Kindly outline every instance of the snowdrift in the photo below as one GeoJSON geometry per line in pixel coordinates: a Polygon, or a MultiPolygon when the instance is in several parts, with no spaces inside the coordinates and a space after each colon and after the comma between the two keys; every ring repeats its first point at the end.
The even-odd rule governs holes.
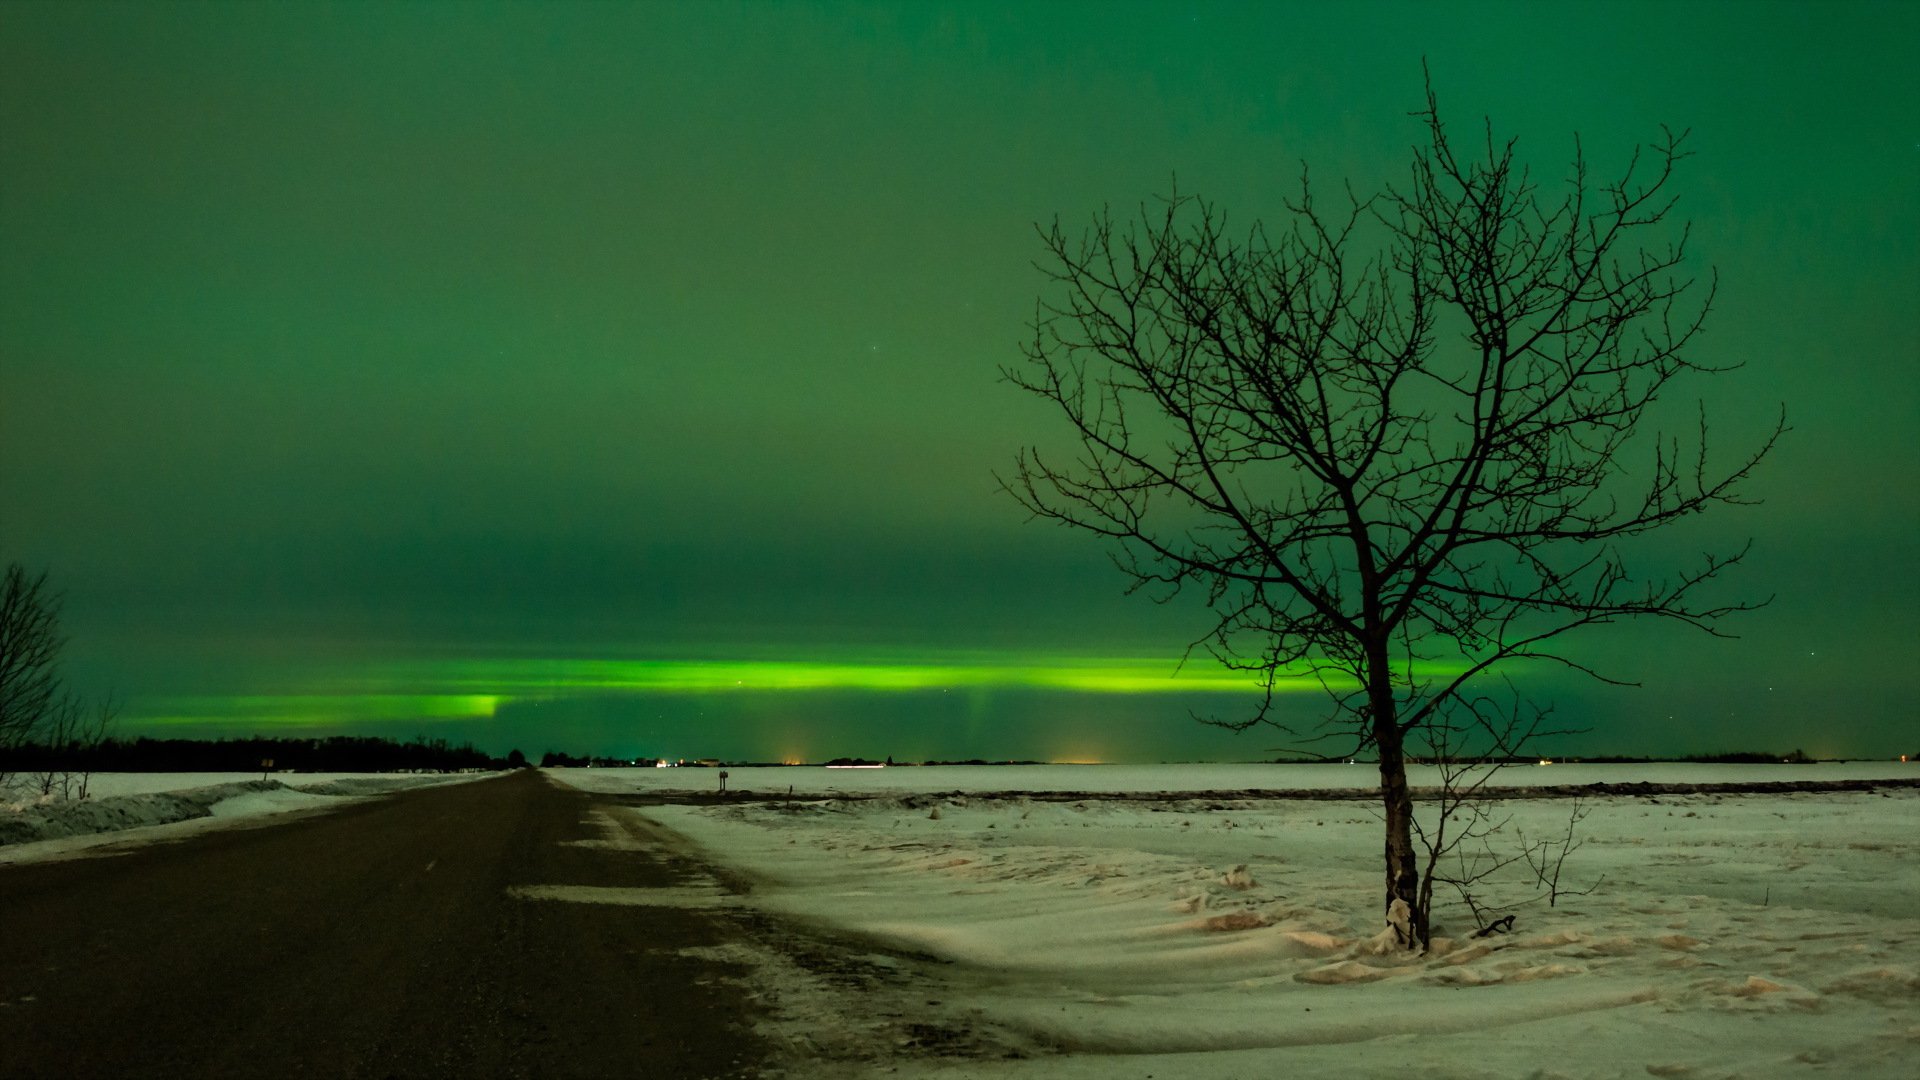
{"type": "MultiPolygon", "coordinates": [[[[210,817],[247,817],[329,805],[340,805],[347,800],[432,784],[472,778],[468,776],[362,776],[344,775],[293,785],[274,779],[228,781],[174,790],[140,791],[83,800],[0,804],[0,847],[108,833],[210,817]]],[[[97,776],[96,787],[111,791],[117,786],[139,787],[146,783],[166,784],[171,774],[97,776]]],[[[185,774],[203,780],[206,775],[185,774]]]]}
{"type": "MultiPolygon", "coordinates": [[[[1437,893],[1435,948],[1417,957],[1380,947],[1379,823],[1364,800],[1245,797],[1235,770],[1162,777],[1160,788],[1217,793],[1201,799],[1158,792],[1059,797],[1112,783],[1098,768],[997,770],[996,794],[907,792],[904,780],[949,780],[935,771],[890,770],[866,791],[775,798],[649,797],[612,810],[669,829],[738,884],[728,900],[821,941],[798,976],[781,956],[732,958],[751,969],[741,983],[767,998],[770,1038],[790,1032],[809,1068],[825,1068],[814,1048],[856,1044],[863,1023],[911,1046],[937,1032],[948,1048],[871,1070],[892,1077],[1186,1078],[1391,1075],[1416,1058],[1431,1077],[1787,1076],[1818,1069],[1859,1077],[1909,1076],[1920,1042],[1919,792],[1902,776],[1883,787],[1740,795],[1712,788],[1592,796],[1557,905],[1518,866],[1486,884],[1479,899],[1519,918],[1512,932],[1475,939],[1476,922],[1457,896],[1437,893]],[[890,989],[818,1008],[823,970],[890,989]],[[1034,790],[1004,791],[1015,776],[1034,790]]],[[[555,778],[631,798],[695,778],[570,769],[555,778]]],[[[1562,799],[1508,798],[1500,813],[1531,837],[1565,829],[1569,807],[1562,799]]],[[[1711,786],[1729,771],[1699,768],[1661,781],[1711,786]]]]}

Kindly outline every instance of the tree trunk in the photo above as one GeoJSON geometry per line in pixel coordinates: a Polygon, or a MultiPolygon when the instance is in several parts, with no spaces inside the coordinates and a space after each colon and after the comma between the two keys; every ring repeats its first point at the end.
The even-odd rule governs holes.
{"type": "Polygon", "coordinates": [[[1408,912],[1408,936],[1401,944],[1413,949],[1425,948],[1428,938],[1428,914],[1421,905],[1419,891],[1419,870],[1412,838],[1413,806],[1406,779],[1402,735],[1399,729],[1390,692],[1381,706],[1380,695],[1375,695],[1374,716],[1374,735],[1379,754],[1380,783],[1385,822],[1385,867],[1386,887],[1385,906],[1390,916],[1395,900],[1405,901],[1408,912]]]}

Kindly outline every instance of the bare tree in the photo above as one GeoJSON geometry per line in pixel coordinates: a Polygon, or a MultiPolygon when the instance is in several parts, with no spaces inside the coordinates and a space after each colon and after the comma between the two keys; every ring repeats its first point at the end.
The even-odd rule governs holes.
{"type": "Polygon", "coordinates": [[[85,800],[90,797],[95,753],[110,736],[119,712],[118,700],[111,694],[91,706],[71,691],[60,694],[31,736],[40,764],[28,773],[26,787],[44,798],[85,800]]]}
{"type": "Polygon", "coordinates": [[[61,708],[61,681],[58,664],[64,641],[59,628],[60,595],[48,588],[45,573],[29,574],[20,563],[9,563],[0,579],[0,788],[6,787],[11,778],[9,766],[10,751],[34,740],[46,724],[55,719],[61,708]]]}
{"type": "Polygon", "coordinates": [[[1528,711],[1509,683],[1506,708],[1491,697],[1460,698],[1409,733],[1419,759],[1432,767],[1440,782],[1429,800],[1427,822],[1416,812],[1411,819],[1412,833],[1425,857],[1419,896],[1419,910],[1431,916],[1433,888],[1442,882],[1451,887],[1467,907],[1478,929],[1484,933],[1490,924],[1475,888],[1525,856],[1520,852],[1500,849],[1494,842],[1509,827],[1511,816],[1494,808],[1486,788],[1496,774],[1542,732],[1542,714],[1528,711]]]}
{"type": "Polygon", "coordinates": [[[1279,679],[1318,678],[1332,704],[1314,738],[1341,737],[1377,756],[1384,817],[1387,913],[1412,949],[1430,936],[1406,773],[1409,742],[1445,728],[1496,734],[1505,724],[1469,684],[1508,661],[1554,662],[1605,679],[1564,649],[1570,631],[1634,617],[1667,618],[1714,633],[1718,618],[1754,605],[1703,598],[1704,587],[1743,559],[1743,548],[1653,577],[1629,568],[1637,539],[1718,504],[1740,502],[1739,489],[1785,430],[1784,417],[1748,451],[1720,463],[1708,458],[1705,405],[1683,438],[1660,431],[1652,407],[1686,376],[1724,371],[1689,358],[1715,290],[1689,276],[1686,229],[1665,227],[1686,135],[1666,131],[1610,181],[1593,178],[1577,141],[1565,182],[1545,191],[1488,128],[1484,146],[1456,147],[1429,89],[1408,179],[1368,198],[1347,191],[1337,210],[1321,205],[1304,175],[1283,227],[1230,233],[1222,210],[1178,191],[1126,224],[1102,212],[1081,235],[1041,228],[1052,292],[1039,303],[1025,362],[1007,379],[1061,408],[1081,448],[1069,461],[1028,448],[1001,484],[1035,515],[1110,538],[1131,585],[1163,600],[1189,587],[1204,592],[1214,624],[1193,646],[1260,678],[1267,692],[1251,716],[1216,721],[1239,729],[1265,723],[1308,737],[1272,707],[1279,679]]]}

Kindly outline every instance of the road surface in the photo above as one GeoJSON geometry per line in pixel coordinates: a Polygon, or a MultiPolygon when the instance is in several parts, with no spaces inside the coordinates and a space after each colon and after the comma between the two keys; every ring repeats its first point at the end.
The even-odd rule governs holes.
{"type": "Polygon", "coordinates": [[[747,1026],[748,1005],[722,969],[676,951],[727,940],[728,924],[686,908],[523,899],[513,890],[557,886],[639,889],[678,888],[693,868],[628,824],[627,851],[607,843],[610,819],[594,810],[591,797],[524,770],[503,777],[410,791],[268,826],[229,829],[107,856],[0,868],[0,1077],[719,1077],[756,1075],[765,1051],[747,1026]]]}

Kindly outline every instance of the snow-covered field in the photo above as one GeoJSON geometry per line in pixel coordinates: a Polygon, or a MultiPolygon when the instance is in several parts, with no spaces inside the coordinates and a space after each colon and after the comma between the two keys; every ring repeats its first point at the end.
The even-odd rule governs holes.
{"type": "MultiPolygon", "coordinates": [[[[1372,764],[1180,764],[1148,765],[897,766],[882,768],[833,768],[814,766],[728,767],[727,787],[734,792],[816,794],[1040,792],[1137,793],[1215,791],[1366,789],[1378,783],[1378,773],[1372,764]]],[[[1899,779],[1920,779],[1920,762],[1876,761],[1793,765],[1607,764],[1558,764],[1504,767],[1490,781],[1497,786],[1576,786],[1597,783],[1730,783],[1899,779]]],[[[550,769],[551,774],[587,791],[711,792],[717,789],[720,769],[689,768],[550,769]]],[[[1433,768],[1414,766],[1407,770],[1411,786],[1436,786],[1440,779],[1433,768]]]]}
{"type": "MultiPolygon", "coordinates": [[[[1090,766],[854,770],[730,769],[729,787],[795,793],[795,800],[622,808],[680,833],[752,886],[744,898],[720,888],[683,890],[671,902],[755,908],[838,944],[838,962],[796,961],[775,948],[722,950],[766,1008],[768,1033],[791,1042],[810,1075],[1213,1078],[1289,1076],[1555,1077],[1914,1076],[1920,1052],[1920,791],[1610,797],[1591,800],[1559,882],[1565,893],[1551,906],[1523,864],[1474,889],[1491,914],[1515,914],[1513,932],[1476,940],[1469,910],[1445,890],[1436,896],[1435,948],[1419,958],[1380,949],[1380,827],[1368,802],[1246,798],[1046,800],[978,791],[1223,791],[1300,788],[1343,767],[1185,766],[1146,770],[1090,766]]],[[[1510,784],[1909,777],[1913,766],[1556,766],[1509,770],[1510,784]]],[[[714,770],[550,770],[557,779],[598,791],[713,790],[714,770]]],[[[1571,804],[1565,800],[1511,800],[1497,847],[1565,833],[1571,804]]]]}

